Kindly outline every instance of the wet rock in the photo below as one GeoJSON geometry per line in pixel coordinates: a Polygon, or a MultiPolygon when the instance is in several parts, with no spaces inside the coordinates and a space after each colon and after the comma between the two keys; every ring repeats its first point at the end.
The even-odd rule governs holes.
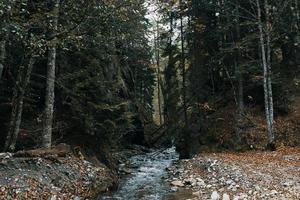
{"type": "Polygon", "coordinates": [[[171,191],[174,192],[178,191],[178,187],[175,186],[171,188],[171,191]]]}
{"type": "Polygon", "coordinates": [[[9,153],[0,153],[0,159],[7,159],[11,158],[13,154],[9,153]]]}
{"type": "Polygon", "coordinates": [[[133,171],[130,169],[128,168],[124,168],[119,171],[125,174],[132,174],[133,171]]]}

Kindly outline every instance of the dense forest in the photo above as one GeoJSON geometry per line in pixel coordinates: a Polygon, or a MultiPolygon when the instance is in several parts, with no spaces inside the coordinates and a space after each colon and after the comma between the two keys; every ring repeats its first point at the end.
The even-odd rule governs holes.
{"type": "Polygon", "coordinates": [[[14,151],[23,149],[42,147],[49,148],[53,144],[62,142],[86,145],[106,146],[113,150],[126,142],[149,145],[175,143],[184,158],[194,151],[189,147],[201,147],[206,146],[229,149],[253,148],[263,142],[271,148],[275,148],[275,144],[297,145],[299,140],[299,125],[297,121],[299,93],[299,58],[300,54],[299,15],[300,10],[298,0],[279,1],[265,0],[229,1],[223,0],[205,1],[195,0],[161,1],[147,2],[143,0],[127,1],[85,1],[59,0],[47,1],[23,0],[1,1],[1,44],[0,48],[1,100],[1,142],[3,151],[14,151]]]}
{"type": "Polygon", "coordinates": [[[96,156],[98,161],[114,169],[116,164],[114,155],[122,149],[135,145],[140,145],[146,148],[167,148],[175,146],[181,158],[189,158],[200,152],[266,150],[274,150],[286,146],[300,146],[300,0],[97,0],[0,0],[0,136],[0,151],[15,153],[31,150],[46,151],[60,144],[67,144],[80,156],[96,156]]]}

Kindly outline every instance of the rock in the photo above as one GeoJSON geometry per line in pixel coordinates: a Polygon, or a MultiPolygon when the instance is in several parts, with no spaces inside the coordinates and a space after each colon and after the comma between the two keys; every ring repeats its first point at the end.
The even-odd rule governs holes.
{"type": "Polygon", "coordinates": [[[177,192],[178,191],[178,187],[175,186],[171,188],[172,193],[173,192],[177,192]]]}
{"type": "Polygon", "coordinates": [[[126,174],[132,174],[132,170],[128,168],[123,168],[125,169],[120,170],[126,174]]]}
{"type": "Polygon", "coordinates": [[[259,186],[255,186],[255,190],[258,191],[262,190],[261,189],[259,186]]]}
{"type": "Polygon", "coordinates": [[[290,186],[294,184],[291,182],[284,182],[283,185],[285,187],[289,187],[290,186]]]}
{"type": "Polygon", "coordinates": [[[275,196],[279,193],[275,190],[270,190],[272,191],[268,194],[271,196],[275,196]]]}
{"type": "Polygon", "coordinates": [[[230,196],[228,194],[224,193],[223,196],[222,200],[230,200],[230,196]]]}
{"type": "Polygon", "coordinates": [[[188,185],[195,186],[197,182],[196,179],[192,178],[189,178],[184,180],[184,184],[188,185]]]}
{"type": "Polygon", "coordinates": [[[199,191],[191,193],[193,194],[193,196],[201,197],[199,196],[201,196],[201,192],[199,191]]]}
{"type": "Polygon", "coordinates": [[[220,197],[217,191],[214,191],[211,195],[211,200],[219,200],[220,198],[220,197]]]}
{"type": "Polygon", "coordinates": [[[229,180],[226,181],[226,185],[233,185],[233,181],[229,179],[229,180]]]}
{"type": "Polygon", "coordinates": [[[182,181],[175,180],[177,181],[173,181],[172,180],[171,185],[179,187],[184,187],[184,185],[182,181]]]}
{"type": "Polygon", "coordinates": [[[249,196],[245,193],[240,193],[239,196],[239,198],[243,199],[247,199],[248,197],[249,196]]]}
{"type": "Polygon", "coordinates": [[[57,196],[56,195],[52,195],[50,199],[51,200],[56,200],[57,198],[57,196]]]}
{"type": "Polygon", "coordinates": [[[12,154],[10,153],[0,153],[0,159],[8,159],[12,157],[12,154]]]}
{"type": "Polygon", "coordinates": [[[205,180],[203,180],[199,178],[195,179],[197,180],[196,185],[201,187],[205,187],[206,185],[204,181],[205,180]]]}

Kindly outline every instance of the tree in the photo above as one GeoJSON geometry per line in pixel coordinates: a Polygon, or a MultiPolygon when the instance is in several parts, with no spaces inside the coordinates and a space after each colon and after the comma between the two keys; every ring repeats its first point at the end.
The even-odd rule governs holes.
{"type": "Polygon", "coordinates": [[[161,72],[160,51],[160,38],[159,23],[160,22],[156,21],[156,36],[154,40],[155,40],[155,51],[156,57],[157,75],[157,86],[158,100],[158,104],[159,120],[159,124],[162,125],[163,121],[162,104],[161,87],[161,72]]]}
{"type": "MultiPolygon", "coordinates": [[[[49,41],[48,52],[47,76],[46,86],[45,109],[44,115],[43,130],[43,139],[42,146],[46,148],[50,148],[52,143],[51,141],[52,137],[53,114],[54,110],[55,92],[55,75],[57,50],[55,37],[52,41],[49,41]]],[[[53,10],[50,17],[49,22],[49,34],[51,35],[55,35],[57,34],[60,5],[60,0],[55,0],[51,3],[53,3],[53,10]]]]}
{"type": "Polygon", "coordinates": [[[9,19],[11,14],[12,6],[14,5],[14,1],[10,1],[5,3],[3,2],[0,3],[0,15],[3,20],[2,21],[0,25],[1,30],[0,31],[0,38],[1,36],[0,43],[0,81],[2,78],[2,76],[4,68],[6,56],[6,43],[9,36],[9,19]]]}
{"type": "Polygon", "coordinates": [[[270,148],[274,148],[275,143],[275,139],[273,127],[274,120],[273,113],[273,99],[272,90],[271,69],[271,50],[270,44],[269,11],[269,5],[267,0],[265,0],[264,6],[265,4],[266,18],[266,33],[264,34],[262,21],[261,8],[259,0],[255,2],[257,3],[258,21],[259,34],[260,42],[261,53],[263,69],[264,74],[263,77],[264,83],[263,81],[264,88],[265,108],[267,124],[268,132],[268,140],[270,148]]]}
{"type": "Polygon", "coordinates": [[[34,55],[30,55],[29,61],[28,62],[27,67],[21,66],[19,68],[17,80],[13,95],[12,108],[9,131],[7,135],[7,136],[4,147],[4,151],[14,151],[16,146],[17,139],[19,134],[23,111],[24,97],[26,90],[30,80],[32,70],[35,63],[35,59],[36,59],[34,55]]]}

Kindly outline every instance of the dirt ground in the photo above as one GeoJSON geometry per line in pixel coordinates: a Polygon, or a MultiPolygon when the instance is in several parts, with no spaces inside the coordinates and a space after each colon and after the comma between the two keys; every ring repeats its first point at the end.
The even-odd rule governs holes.
{"type": "Polygon", "coordinates": [[[97,166],[83,159],[81,159],[72,155],[68,155],[61,157],[54,156],[32,157],[13,157],[12,154],[7,153],[5,154],[1,154],[0,163],[0,200],[7,200],[47,199],[54,200],[73,200],[88,199],[96,196],[100,193],[105,191],[114,184],[114,179],[109,170],[104,166],[97,166]]]}
{"type": "Polygon", "coordinates": [[[192,159],[180,161],[168,170],[170,175],[167,180],[173,185],[173,190],[191,189],[194,197],[188,199],[222,199],[226,200],[231,199],[237,200],[240,199],[259,200],[263,199],[268,200],[300,200],[300,148],[281,148],[274,152],[254,151],[243,153],[206,153],[200,154],[192,159]]]}

